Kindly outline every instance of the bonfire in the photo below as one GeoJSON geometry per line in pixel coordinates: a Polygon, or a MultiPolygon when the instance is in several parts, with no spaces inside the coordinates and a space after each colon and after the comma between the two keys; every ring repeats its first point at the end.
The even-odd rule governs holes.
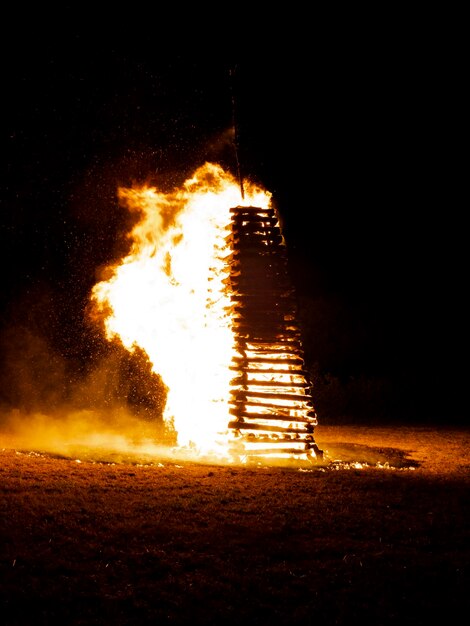
{"type": "Polygon", "coordinates": [[[205,163],[179,188],[167,193],[148,185],[119,189],[119,197],[138,218],[129,236],[131,244],[128,254],[105,272],[106,278],[96,284],[91,294],[95,313],[101,319],[107,339],[120,341],[128,351],[143,350],[150,361],[153,372],[160,376],[167,388],[166,406],[162,417],[167,428],[175,433],[177,448],[199,455],[213,455],[230,460],[290,458],[314,460],[322,456],[312,436],[317,420],[311,394],[311,385],[304,367],[300,328],[296,320],[295,294],[288,273],[286,247],[277,212],[272,205],[272,193],[246,180],[242,188],[233,176],[217,164],[205,163]]]}

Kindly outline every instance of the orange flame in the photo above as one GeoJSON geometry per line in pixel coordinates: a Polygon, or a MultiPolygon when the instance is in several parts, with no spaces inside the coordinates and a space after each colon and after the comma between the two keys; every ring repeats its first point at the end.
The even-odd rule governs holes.
{"type": "Polygon", "coordinates": [[[230,367],[234,352],[230,313],[232,305],[226,285],[229,270],[227,260],[232,252],[226,240],[229,234],[231,206],[270,207],[271,193],[257,186],[245,183],[243,198],[240,187],[234,177],[215,164],[205,163],[179,188],[166,194],[153,187],[119,188],[119,196],[131,211],[141,212],[141,218],[130,234],[132,245],[130,252],[117,266],[110,268],[112,277],[95,285],[92,291],[92,300],[97,310],[105,314],[105,331],[108,339],[118,338],[130,352],[137,346],[147,353],[155,373],[159,374],[168,388],[164,420],[176,430],[178,446],[191,448],[199,453],[226,453],[228,438],[228,406],[232,373],[230,367]]]}

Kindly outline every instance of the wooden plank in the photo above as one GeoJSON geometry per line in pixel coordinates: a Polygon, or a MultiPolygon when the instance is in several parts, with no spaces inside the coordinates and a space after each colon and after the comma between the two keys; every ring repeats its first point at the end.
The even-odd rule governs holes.
{"type": "Polygon", "coordinates": [[[228,428],[241,431],[250,430],[272,432],[280,433],[303,434],[311,434],[312,430],[308,430],[305,428],[299,428],[276,426],[267,425],[245,422],[237,421],[235,420],[228,423],[228,428]]]}
{"type": "Polygon", "coordinates": [[[231,394],[234,400],[245,399],[249,397],[252,398],[256,398],[278,400],[300,401],[304,400],[313,402],[313,397],[309,394],[281,393],[273,393],[266,391],[258,391],[243,389],[231,390],[231,394]]]}
{"type": "Polygon", "coordinates": [[[272,369],[259,369],[247,366],[245,367],[229,366],[229,370],[239,372],[242,376],[253,375],[258,375],[289,376],[302,377],[307,380],[309,373],[304,370],[290,370],[282,369],[284,370],[272,369]]]}
{"type": "Polygon", "coordinates": [[[293,417],[280,414],[273,414],[269,415],[249,413],[245,411],[238,411],[233,409],[229,409],[229,413],[239,419],[236,421],[241,421],[241,418],[247,424],[253,423],[252,420],[267,420],[275,422],[284,421],[291,423],[300,423],[312,425],[316,425],[313,419],[306,417],[293,417]]]}
{"type": "Polygon", "coordinates": [[[253,308],[249,305],[242,311],[237,311],[232,319],[234,324],[241,324],[245,322],[249,325],[251,323],[259,325],[261,321],[261,317],[265,316],[267,324],[273,322],[279,324],[281,322],[286,325],[292,325],[297,323],[292,320],[286,320],[286,316],[296,317],[296,311],[293,307],[282,309],[277,309],[274,303],[266,303],[265,308],[253,308]]]}
{"type": "Polygon", "coordinates": [[[281,339],[285,337],[293,337],[300,336],[300,328],[289,322],[289,326],[287,328],[287,323],[283,323],[268,315],[270,311],[269,308],[266,312],[266,318],[264,322],[258,317],[254,316],[241,319],[239,318],[232,321],[232,330],[240,334],[244,334],[247,332],[257,332],[264,331],[268,332],[272,335],[274,333],[281,339]]]}
{"type": "Polygon", "coordinates": [[[233,378],[230,382],[231,385],[242,385],[245,387],[291,387],[295,389],[307,389],[311,387],[311,383],[306,382],[300,383],[280,382],[276,381],[262,380],[248,380],[240,375],[238,378],[233,378]]]}
{"type": "Polygon", "coordinates": [[[269,223],[265,220],[252,221],[246,222],[240,221],[232,223],[231,232],[236,236],[240,235],[241,236],[263,233],[267,235],[276,234],[277,236],[281,232],[278,224],[274,223],[269,223]]]}
{"type": "Polygon", "coordinates": [[[264,228],[258,227],[260,228],[249,231],[245,231],[240,229],[240,231],[232,231],[232,241],[234,245],[234,251],[242,251],[244,247],[256,247],[261,251],[268,247],[278,246],[281,249],[286,250],[285,240],[281,234],[275,230],[263,232],[264,228]]]}
{"type": "MultiPolygon", "coordinates": [[[[263,456],[279,454],[285,454],[300,455],[308,453],[310,446],[301,442],[304,447],[303,448],[281,447],[275,448],[253,449],[244,449],[243,454],[250,457],[263,456]]],[[[285,446],[287,442],[280,440],[279,442],[280,446],[285,446]]],[[[239,455],[241,454],[239,451],[239,455]]]]}
{"type": "MultiPolygon", "coordinates": [[[[249,276],[231,278],[228,282],[233,292],[230,296],[237,294],[243,294],[246,296],[254,295],[258,296],[261,301],[261,296],[265,296],[265,300],[264,305],[266,309],[272,309],[276,301],[282,298],[284,294],[288,291],[290,282],[286,280],[282,281],[273,280],[268,276],[258,276],[254,278],[249,276]]],[[[294,307],[296,305],[293,301],[290,306],[294,307]]]]}
{"type": "Polygon", "coordinates": [[[301,411],[303,412],[307,410],[306,417],[311,418],[317,417],[312,400],[306,396],[307,400],[303,402],[298,400],[289,406],[273,404],[273,402],[263,402],[263,399],[251,399],[253,400],[233,399],[229,400],[229,404],[234,408],[229,408],[229,413],[233,415],[248,416],[252,414],[247,410],[250,406],[252,409],[267,408],[271,410],[270,415],[280,415],[279,419],[283,419],[289,415],[289,410],[301,411]]]}
{"type": "Polygon", "coordinates": [[[230,277],[242,276],[244,272],[250,271],[254,275],[261,272],[270,273],[274,277],[278,277],[282,276],[291,279],[289,269],[288,262],[283,263],[282,259],[274,259],[274,255],[265,254],[261,255],[252,253],[244,255],[234,255],[227,264],[230,277]]]}
{"type": "Polygon", "coordinates": [[[232,207],[229,211],[231,215],[232,219],[246,216],[251,217],[258,215],[267,215],[273,218],[274,216],[277,220],[277,216],[275,212],[274,207],[267,207],[263,208],[259,207],[248,207],[238,206],[236,207],[232,207]]]}
{"type": "Polygon", "coordinates": [[[272,305],[279,305],[296,304],[296,300],[294,296],[295,293],[294,288],[283,290],[283,293],[277,294],[274,295],[270,298],[265,295],[238,293],[236,292],[230,295],[231,300],[235,302],[242,302],[247,306],[251,304],[257,305],[272,301],[272,305]]]}
{"type": "Polygon", "coordinates": [[[287,364],[299,366],[304,366],[304,359],[296,356],[288,359],[277,359],[269,357],[240,357],[234,356],[231,360],[241,364],[245,362],[254,363],[279,364],[287,364]]]}
{"type": "Polygon", "coordinates": [[[265,341],[275,343],[273,342],[300,340],[301,337],[300,332],[288,332],[286,331],[282,333],[275,329],[270,333],[270,329],[266,328],[264,333],[262,330],[250,328],[244,329],[238,327],[233,329],[238,340],[257,342],[265,341]]]}
{"type": "Polygon", "coordinates": [[[283,344],[276,342],[266,342],[266,344],[262,344],[261,342],[257,342],[256,347],[249,347],[248,344],[252,345],[256,342],[251,342],[240,337],[236,343],[236,348],[240,353],[249,352],[255,352],[261,354],[268,354],[272,355],[276,354],[280,355],[285,354],[296,354],[302,357],[303,353],[303,350],[299,342],[287,342],[283,344]]]}

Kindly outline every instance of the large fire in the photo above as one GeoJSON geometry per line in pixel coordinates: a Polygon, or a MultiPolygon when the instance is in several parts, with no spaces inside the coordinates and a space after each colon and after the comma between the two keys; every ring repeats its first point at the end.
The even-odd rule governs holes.
{"type": "MultiPolygon", "coordinates": [[[[154,187],[119,188],[119,195],[130,211],[137,212],[140,218],[129,235],[132,243],[128,255],[107,271],[107,279],[96,284],[91,294],[96,310],[103,315],[107,339],[119,339],[129,352],[139,347],[148,355],[153,371],[160,375],[168,389],[167,400],[163,418],[177,434],[177,446],[201,454],[212,453],[228,457],[235,430],[228,425],[234,414],[233,364],[246,357],[234,340],[234,319],[233,281],[230,276],[232,251],[232,207],[256,207],[260,212],[271,207],[271,193],[246,181],[242,189],[233,176],[218,165],[206,162],[179,188],[165,194],[154,187]]],[[[272,379],[276,369],[281,370],[277,376],[285,387],[294,379],[296,366],[287,367],[285,348],[279,351],[279,366],[267,365],[273,358],[263,358],[256,346],[250,345],[251,356],[267,370],[262,379],[272,379]]],[[[284,398],[277,402],[277,420],[291,421],[295,417],[307,427],[309,419],[301,417],[300,410],[314,408],[296,396],[295,406],[286,408],[289,389],[284,388],[284,398]]],[[[247,409],[258,416],[263,412],[274,417],[273,409],[260,399],[260,404],[247,409]]],[[[255,426],[272,438],[272,431],[281,427],[255,426]]],[[[291,433],[300,433],[290,424],[291,433]]]]}

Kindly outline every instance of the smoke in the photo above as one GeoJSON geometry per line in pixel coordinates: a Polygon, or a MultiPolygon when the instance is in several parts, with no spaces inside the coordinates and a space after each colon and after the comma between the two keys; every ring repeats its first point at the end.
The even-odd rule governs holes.
{"type": "Polygon", "coordinates": [[[35,336],[27,328],[10,329],[7,366],[2,372],[2,405],[0,409],[0,435],[15,440],[15,447],[52,453],[67,457],[92,458],[122,454],[157,453],[158,447],[172,445],[173,435],[161,420],[165,398],[165,389],[159,377],[138,371],[142,355],[132,355],[117,348],[97,362],[83,375],[71,377],[69,365],[50,348],[43,338],[35,336]],[[148,392],[142,391],[143,385],[148,385],[148,392]]]}
{"type": "Polygon", "coordinates": [[[163,423],[162,414],[166,399],[166,389],[159,376],[153,373],[145,353],[137,350],[130,353],[117,343],[99,342],[91,330],[87,340],[95,342],[86,359],[79,359],[76,354],[66,354],[54,344],[54,329],[60,318],[56,314],[52,292],[43,286],[32,294],[21,298],[12,306],[0,334],[0,441],[11,443],[13,447],[46,452],[68,457],[113,458],[120,454],[131,454],[137,457],[147,454],[156,454],[162,445],[167,447],[173,443],[173,432],[163,423]]]}
{"type": "Polygon", "coordinates": [[[236,152],[237,148],[236,143],[236,135],[234,126],[230,126],[210,136],[206,141],[204,148],[205,151],[204,158],[210,161],[217,162],[234,173],[237,173],[237,156],[236,152]]]}
{"type": "Polygon", "coordinates": [[[136,462],[142,462],[171,456],[173,452],[171,446],[156,432],[154,425],[133,415],[127,407],[115,407],[111,410],[100,409],[76,410],[71,405],[58,411],[46,413],[40,412],[33,412],[26,414],[16,409],[1,412],[0,440],[8,447],[24,450],[46,453],[62,457],[105,462],[129,460],[136,462]]]}
{"type": "Polygon", "coordinates": [[[66,392],[65,385],[66,377],[64,360],[48,346],[44,338],[34,333],[32,329],[22,323],[6,328],[1,337],[1,348],[3,359],[1,374],[2,401],[4,405],[9,405],[26,414],[34,410],[54,409],[63,403],[66,392]]]}
{"type": "Polygon", "coordinates": [[[213,135],[208,141],[208,151],[218,156],[226,149],[234,149],[235,141],[236,141],[235,130],[233,126],[231,126],[213,135]]]}

